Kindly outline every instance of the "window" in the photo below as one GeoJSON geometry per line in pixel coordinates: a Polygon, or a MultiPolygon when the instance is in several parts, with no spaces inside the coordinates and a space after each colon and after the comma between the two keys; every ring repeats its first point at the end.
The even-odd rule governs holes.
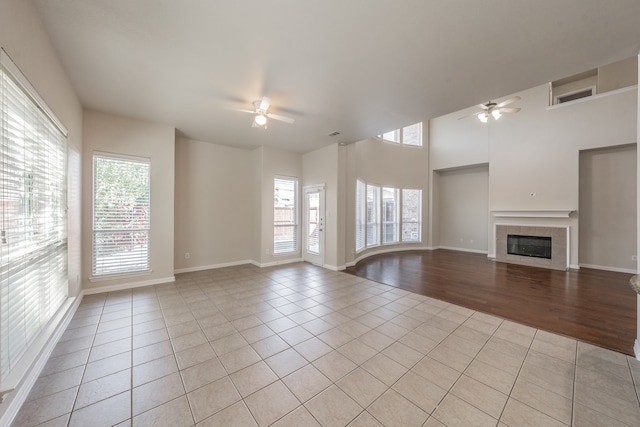
{"type": "Polygon", "coordinates": [[[38,338],[68,297],[67,250],[67,226],[66,211],[67,199],[66,170],[67,148],[66,131],[4,51],[0,51],[0,201],[1,205],[0,224],[0,390],[19,383],[26,371],[23,367],[29,366],[41,350],[38,338]]]}
{"type": "Polygon", "coordinates": [[[422,123],[421,122],[399,129],[387,132],[377,137],[387,142],[395,143],[404,145],[422,147],[422,123]]]}
{"type": "Polygon", "coordinates": [[[357,251],[383,244],[389,244],[421,242],[421,223],[422,189],[400,189],[389,187],[381,187],[367,183],[357,178],[356,184],[355,223],[355,247],[357,251]]]}
{"type": "Polygon", "coordinates": [[[380,220],[379,222],[380,214],[380,187],[378,186],[367,184],[366,187],[366,208],[367,216],[366,239],[366,246],[368,247],[375,246],[380,244],[380,220]]]}
{"type": "Polygon", "coordinates": [[[422,190],[416,189],[402,189],[402,242],[421,242],[421,198],[422,190]]]}
{"type": "Polygon", "coordinates": [[[383,226],[383,243],[387,244],[399,242],[399,189],[384,187],[382,192],[383,196],[382,200],[383,226]]]}
{"type": "Polygon", "coordinates": [[[116,274],[148,271],[150,269],[149,254],[150,222],[150,163],[148,159],[137,159],[95,154],[94,159],[93,241],[92,274],[95,277],[116,274]]]}
{"type": "Polygon", "coordinates": [[[367,220],[366,199],[366,184],[362,181],[358,179],[356,182],[356,202],[355,209],[356,213],[355,226],[355,231],[356,241],[355,248],[357,252],[365,247],[366,225],[367,220]]]}
{"type": "Polygon", "coordinates": [[[276,177],[274,180],[274,243],[273,254],[284,254],[297,252],[298,228],[298,224],[297,179],[293,178],[276,177]]]}

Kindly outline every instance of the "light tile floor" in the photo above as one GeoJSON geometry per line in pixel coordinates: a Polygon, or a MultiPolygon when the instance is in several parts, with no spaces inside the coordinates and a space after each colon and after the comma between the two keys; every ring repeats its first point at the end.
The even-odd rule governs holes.
{"type": "Polygon", "coordinates": [[[630,357],[478,312],[343,273],[329,271],[307,264],[301,263],[271,268],[241,266],[178,275],[173,283],[85,297],[15,421],[13,426],[171,426],[412,426],[640,426],[640,362],[630,357]]]}

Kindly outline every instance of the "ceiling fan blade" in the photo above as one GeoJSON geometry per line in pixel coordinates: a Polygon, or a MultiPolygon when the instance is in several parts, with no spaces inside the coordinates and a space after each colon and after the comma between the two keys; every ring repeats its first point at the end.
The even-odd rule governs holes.
{"type": "Polygon", "coordinates": [[[225,106],[224,109],[234,111],[249,113],[253,114],[256,111],[250,110],[237,108],[233,107],[225,106]]]}
{"type": "Polygon", "coordinates": [[[492,103],[489,102],[488,104],[479,104],[476,106],[484,110],[489,110],[490,106],[488,105],[492,103]]]}
{"type": "Polygon", "coordinates": [[[499,111],[502,113],[516,113],[520,111],[522,109],[520,108],[506,107],[508,108],[502,107],[504,108],[499,108],[499,111]]]}
{"type": "Polygon", "coordinates": [[[264,112],[266,112],[270,106],[271,104],[271,99],[265,96],[263,96],[263,97],[258,108],[260,110],[264,112]]]}
{"type": "Polygon", "coordinates": [[[520,100],[521,98],[520,96],[516,96],[514,97],[503,101],[496,105],[496,108],[500,108],[512,103],[520,100]]]}
{"type": "Polygon", "coordinates": [[[482,113],[483,112],[476,112],[474,113],[460,117],[459,116],[458,120],[466,119],[467,118],[476,116],[482,113]]]}
{"type": "Polygon", "coordinates": [[[288,117],[276,114],[270,113],[266,114],[266,115],[268,118],[280,121],[291,124],[294,123],[295,119],[288,117]]]}

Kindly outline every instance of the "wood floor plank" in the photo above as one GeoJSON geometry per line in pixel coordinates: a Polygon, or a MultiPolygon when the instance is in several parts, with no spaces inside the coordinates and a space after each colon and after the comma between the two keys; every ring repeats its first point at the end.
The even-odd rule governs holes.
{"type": "Polygon", "coordinates": [[[347,272],[352,274],[486,313],[495,315],[544,330],[575,338],[632,356],[636,336],[637,301],[636,294],[629,285],[630,274],[590,269],[560,271],[495,262],[488,259],[486,255],[446,250],[431,251],[407,251],[372,256],[361,261],[355,266],[347,268],[347,272]]]}

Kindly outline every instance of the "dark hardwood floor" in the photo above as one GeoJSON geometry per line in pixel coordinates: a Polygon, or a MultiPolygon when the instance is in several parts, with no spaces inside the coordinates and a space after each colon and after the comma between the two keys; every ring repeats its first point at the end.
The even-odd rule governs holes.
{"type": "Polygon", "coordinates": [[[575,338],[629,355],[633,355],[633,347],[636,336],[636,295],[629,285],[630,274],[588,269],[566,272],[495,262],[488,259],[486,255],[444,250],[429,251],[408,251],[372,256],[347,269],[348,273],[483,312],[495,315],[544,330],[575,338]]]}

